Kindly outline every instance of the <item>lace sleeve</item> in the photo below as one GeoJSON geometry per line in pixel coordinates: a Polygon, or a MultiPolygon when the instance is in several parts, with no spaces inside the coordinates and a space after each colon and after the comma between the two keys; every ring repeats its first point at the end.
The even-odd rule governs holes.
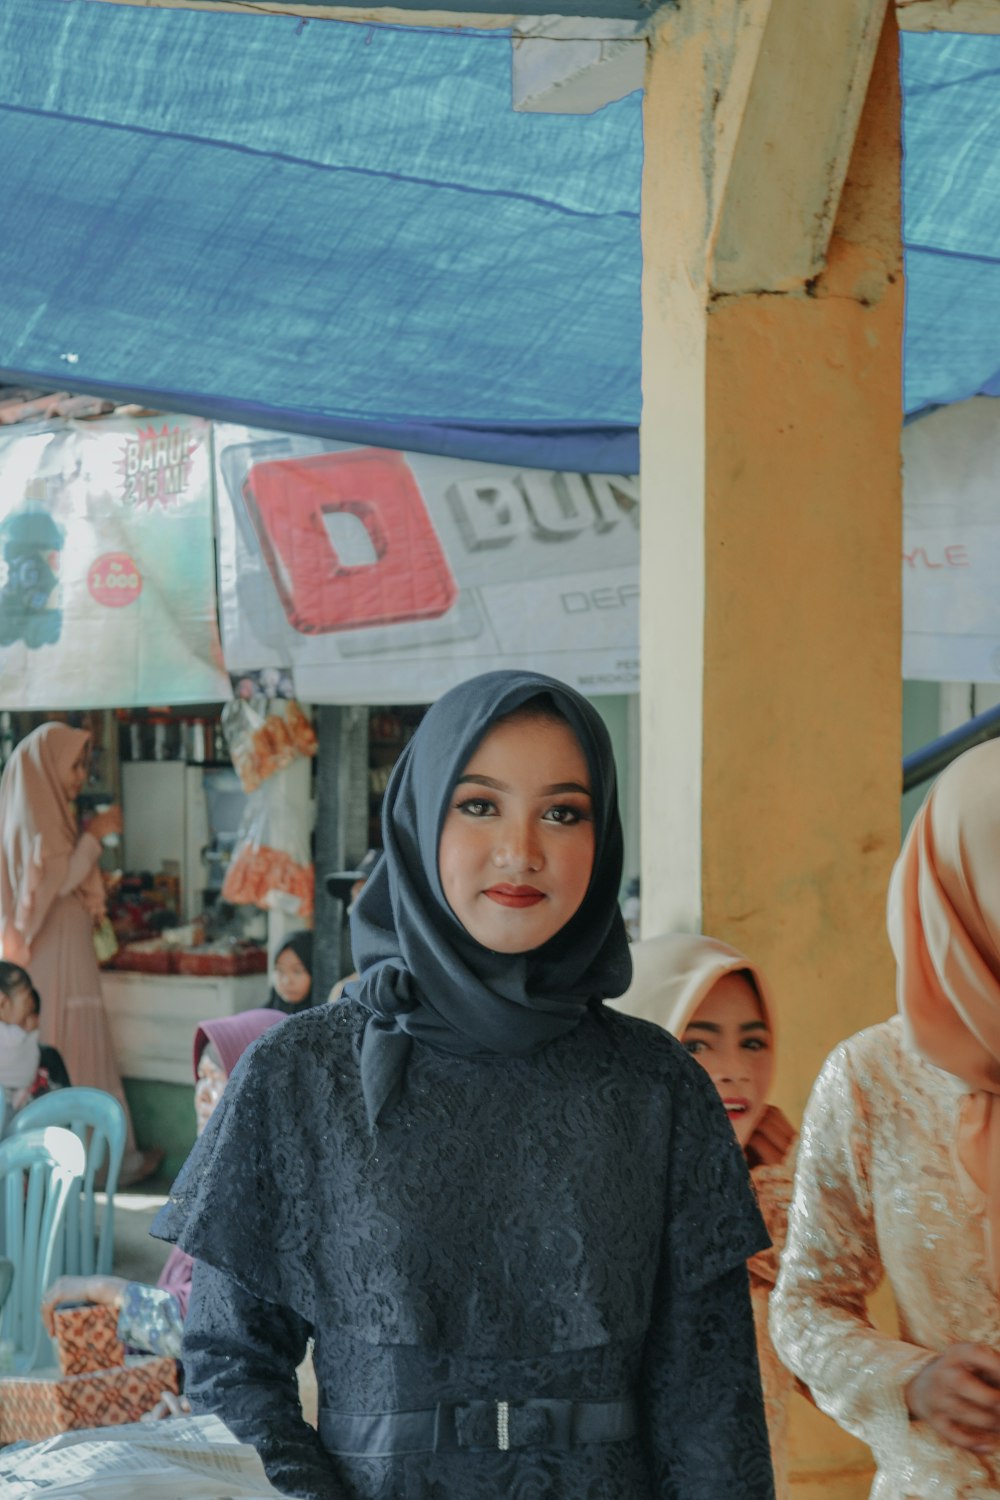
{"type": "Polygon", "coordinates": [[[680,1066],[673,1087],[672,1120],[669,1155],[669,1181],[664,1252],[673,1279],[685,1292],[696,1293],[733,1267],[740,1266],[771,1244],[758,1206],[747,1164],[717,1093],[703,1068],[678,1046],[680,1066]]]}
{"type": "Polygon", "coordinates": [[[836,1049],[823,1068],[807,1108],[799,1151],[788,1236],[770,1309],[771,1333],[780,1357],[809,1387],[818,1406],[881,1454],[904,1451],[910,1424],[902,1390],[932,1355],[929,1351],[878,1332],[868,1318],[866,1300],[883,1278],[869,1177],[870,1157],[865,1096],[843,1048],[836,1049]]]}
{"type": "Polygon", "coordinates": [[[755,1332],[746,1261],[770,1243],[755,1199],[746,1162],[713,1085],[697,1062],[682,1052],[673,1094],[666,1223],[651,1318],[643,1355],[643,1430],[657,1497],[674,1500],[773,1500],[774,1486],[758,1364],[755,1332]]]}
{"type": "Polygon", "coordinates": [[[304,1356],[311,1328],[293,1312],[249,1295],[225,1274],[197,1261],[184,1334],[183,1355],[186,1393],[196,1413],[216,1412],[239,1440],[256,1447],[270,1482],[283,1493],[307,1500],[347,1500],[317,1435],[302,1416],[295,1373],[304,1356]]]}
{"type": "MultiPolygon", "coordinates": [[[[152,1235],[171,1240],[191,1256],[220,1270],[266,1301],[293,1309],[305,1322],[315,1323],[318,1302],[313,1210],[318,1198],[314,1153],[297,1142],[295,1150],[289,1149],[285,1122],[300,1098],[309,1098],[316,1081],[297,1053],[283,1054],[273,1072],[268,1069],[266,1044],[283,1028],[275,1027],[246,1050],[230,1076],[225,1092],[187,1158],[151,1228],[152,1235]]],[[[301,1016],[282,1024],[291,1026],[304,1020],[301,1016]]]]}
{"type": "Polygon", "coordinates": [[[642,1425],[654,1482],[653,1494],[672,1500],[774,1500],[774,1484],[758,1369],[754,1326],[746,1267],[736,1266],[692,1296],[671,1287],[668,1269],[663,1272],[652,1325],[644,1353],[642,1425]]]}

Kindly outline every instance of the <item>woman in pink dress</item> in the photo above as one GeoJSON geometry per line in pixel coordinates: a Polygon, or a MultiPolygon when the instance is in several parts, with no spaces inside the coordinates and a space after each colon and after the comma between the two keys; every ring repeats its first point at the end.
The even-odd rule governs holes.
{"type": "Polygon", "coordinates": [[[126,1110],[128,1134],[120,1181],[123,1186],[148,1176],[162,1158],[162,1152],[139,1152],[113,1052],[93,940],[94,925],[105,913],[104,887],[97,867],[103,835],[120,829],[120,812],[115,807],[94,817],[87,832],[80,834],[72,804],[85,783],[91,738],[85,731],[52,722],[39,726],[17,745],[0,778],[0,929],[3,957],[26,968],[42,998],[40,1025],[42,1044],[56,1047],[63,1056],[73,1084],[96,1087],[116,1096],[126,1110]]]}

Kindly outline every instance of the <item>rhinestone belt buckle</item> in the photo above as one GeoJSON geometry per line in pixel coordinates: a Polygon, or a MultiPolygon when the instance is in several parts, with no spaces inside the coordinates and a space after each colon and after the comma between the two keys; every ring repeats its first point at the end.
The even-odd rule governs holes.
{"type": "Polygon", "coordinates": [[[509,1401],[496,1401],[496,1427],[497,1447],[499,1451],[508,1451],[510,1447],[509,1416],[509,1401]]]}

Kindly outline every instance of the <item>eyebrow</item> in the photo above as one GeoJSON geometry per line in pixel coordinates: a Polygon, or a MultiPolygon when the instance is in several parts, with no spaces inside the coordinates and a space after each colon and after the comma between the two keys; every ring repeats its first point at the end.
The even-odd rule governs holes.
{"type": "MultiPolygon", "coordinates": [[[[459,777],[456,786],[470,783],[485,786],[491,789],[503,792],[509,792],[513,789],[507,784],[485,775],[473,773],[459,777]]],[[[590,798],[591,794],[590,790],[582,784],[570,781],[550,785],[540,789],[540,795],[546,796],[573,792],[578,793],[590,798]]]]}
{"type": "MultiPolygon", "coordinates": [[[[701,1029],[714,1034],[721,1034],[723,1028],[719,1024],[706,1021],[692,1020],[686,1025],[685,1030],[696,1029],[701,1029]]],[[[768,1031],[767,1024],[762,1020],[754,1020],[740,1025],[740,1032],[744,1033],[756,1030],[768,1031]]]]}

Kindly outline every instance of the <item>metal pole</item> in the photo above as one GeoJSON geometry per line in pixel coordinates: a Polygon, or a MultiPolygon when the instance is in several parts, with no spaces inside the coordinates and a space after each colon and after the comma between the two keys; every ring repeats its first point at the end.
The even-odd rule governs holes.
{"type": "Polygon", "coordinates": [[[903,758],[903,793],[907,792],[938,775],[949,764],[967,749],[996,737],[1000,737],[1000,704],[978,715],[959,727],[903,758]]]}
{"type": "Polygon", "coordinates": [[[334,870],[356,867],[368,847],[368,708],[360,706],[322,706],[315,711],[318,736],[316,796],[315,855],[314,992],[324,1000],[335,982],[353,968],[343,903],[327,894],[324,875],[334,870]]]}

